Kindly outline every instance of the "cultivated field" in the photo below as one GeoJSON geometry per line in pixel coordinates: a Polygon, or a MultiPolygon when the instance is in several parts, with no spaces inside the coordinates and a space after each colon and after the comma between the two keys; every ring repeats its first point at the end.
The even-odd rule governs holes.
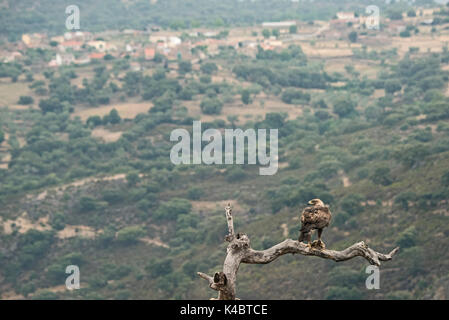
{"type": "Polygon", "coordinates": [[[140,102],[136,103],[125,103],[103,106],[93,108],[93,107],[88,108],[84,107],[75,108],[75,112],[71,115],[74,117],[80,117],[83,121],[87,120],[90,116],[104,116],[110,113],[111,110],[116,109],[118,112],[121,118],[127,119],[131,119],[140,113],[145,113],[149,111],[152,106],[152,102],[140,102]]]}

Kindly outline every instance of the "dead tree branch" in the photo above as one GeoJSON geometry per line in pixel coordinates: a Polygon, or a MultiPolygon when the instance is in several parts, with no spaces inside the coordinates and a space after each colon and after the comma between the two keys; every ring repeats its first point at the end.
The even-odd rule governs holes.
{"type": "Polygon", "coordinates": [[[226,217],[228,226],[228,234],[225,239],[226,241],[230,242],[233,240],[234,236],[234,227],[233,222],[232,209],[230,204],[228,204],[225,208],[226,217]]]}
{"type": "Polygon", "coordinates": [[[236,277],[240,263],[253,264],[268,264],[284,254],[299,254],[307,256],[316,256],[321,258],[334,260],[335,262],[345,261],[359,256],[366,259],[372,265],[380,266],[380,261],[389,261],[398,252],[399,246],[386,255],[375,251],[370,248],[362,241],[354,244],[346,249],[339,251],[326,249],[322,250],[313,247],[309,247],[305,244],[291,239],[287,239],[282,242],[262,251],[255,250],[250,247],[250,241],[247,235],[242,233],[234,234],[234,229],[232,211],[230,204],[225,208],[228,230],[228,234],[225,239],[229,244],[227,248],[227,255],[225,259],[222,272],[218,272],[212,277],[200,272],[196,273],[202,278],[209,282],[209,287],[215,290],[219,291],[218,300],[232,300],[236,299],[236,277]]]}

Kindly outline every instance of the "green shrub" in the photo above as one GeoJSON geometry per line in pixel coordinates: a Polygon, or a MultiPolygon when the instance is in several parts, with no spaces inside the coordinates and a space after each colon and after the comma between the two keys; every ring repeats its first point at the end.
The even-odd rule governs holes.
{"type": "Polygon", "coordinates": [[[41,290],[43,291],[38,291],[34,296],[33,294],[32,300],[56,300],[58,299],[58,295],[56,293],[46,290],[41,290]]]}
{"type": "Polygon", "coordinates": [[[290,88],[288,88],[282,93],[281,100],[286,103],[291,104],[302,104],[306,103],[310,101],[310,94],[296,89],[290,88]]]}
{"type": "Polygon", "coordinates": [[[188,73],[192,71],[192,65],[190,61],[180,61],[178,64],[178,70],[180,74],[184,74],[188,73]]]}
{"type": "Polygon", "coordinates": [[[424,265],[426,261],[425,260],[423,248],[417,246],[413,246],[402,250],[398,258],[400,258],[407,267],[404,271],[410,276],[414,276],[421,275],[425,270],[424,265]]]}
{"type": "Polygon", "coordinates": [[[343,197],[340,202],[340,207],[346,211],[350,216],[356,215],[364,211],[364,207],[362,206],[361,202],[365,200],[365,199],[362,195],[358,194],[350,194],[350,195],[343,197]]]}
{"type": "Polygon", "coordinates": [[[64,215],[60,213],[55,213],[57,214],[54,214],[50,222],[51,225],[53,229],[58,230],[60,230],[64,229],[65,225],[65,217],[64,215]]]}
{"type": "Polygon", "coordinates": [[[198,187],[192,187],[188,190],[187,195],[188,199],[193,200],[199,200],[201,196],[204,192],[204,191],[202,188],[198,187]]]}
{"type": "Polygon", "coordinates": [[[159,207],[155,212],[154,215],[156,218],[172,220],[172,219],[176,219],[178,215],[185,214],[189,213],[191,209],[191,202],[185,199],[175,198],[169,201],[161,203],[159,207]]]}
{"type": "Polygon", "coordinates": [[[352,42],[354,43],[357,42],[358,35],[356,31],[351,31],[348,36],[348,39],[352,42]]]}
{"type": "Polygon", "coordinates": [[[404,193],[400,193],[395,199],[395,203],[401,205],[404,210],[408,210],[409,206],[409,202],[412,201],[416,200],[417,196],[416,195],[414,192],[402,192],[404,193]]]}
{"type": "Polygon", "coordinates": [[[126,179],[128,184],[128,186],[135,186],[140,180],[140,178],[138,172],[131,172],[126,175],[126,179]]]}
{"type": "Polygon", "coordinates": [[[127,300],[131,298],[131,292],[129,290],[125,289],[121,290],[119,290],[115,295],[115,299],[118,300],[127,300]]]}
{"type": "Polygon", "coordinates": [[[327,284],[331,286],[352,287],[359,286],[357,285],[363,284],[364,278],[365,280],[365,275],[359,271],[354,270],[349,267],[345,266],[336,266],[329,272],[327,284]]]}
{"type": "Polygon", "coordinates": [[[87,281],[90,288],[94,290],[100,289],[105,287],[108,285],[108,281],[106,277],[102,274],[98,274],[91,276],[87,281]]]}
{"type": "Polygon", "coordinates": [[[153,260],[149,263],[145,269],[149,272],[151,277],[154,278],[158,278],[171,273],[173,271],[172,266],[172,259],[168,258],[160,260],[153,260]]]}
{"type": "Polygon", "coordinates": [[[80,198],[79,204],[79,208],[80,212],[100,211],[107,207],[107,203],[102,201],[99,201],[89,196],[84,196],[80,198]]]}
{"type": "Polygon", "coordinates": [[[222,102],[216,98],[206,98],[200,103],[200,107],[203,114],[220,114],[223,106],[222,102]]]}
{"type": "Polygon", "coordinates": [[[214,73],[219,70],[216,64],[212,62],[206,62],[208,63],[203,63],[200,68],[201,72],[206,73],[204,74],[209,74],[209,75],[214,73]]]}
{"type": "Polygon", "coordinates": [[[328,291],[325,295],[325,299],[330,300],[358,300],[363,299],[363,295],[361,291],[355,288],[337,287],[330,287],[328,291]]]}
{"type": "Polygon", "coordinates": [[[109,280],[118,280],[123,278],[130,274],[132,270],[130,266],[126,265],[119,265],[119,266],[112,264],[107,264],[102,267],[103,272],[109,280]]]}
{"type": "Polygon", "coordinates": [[[140,226],[130,226],[124,228],[117,232],[117,241],[120,243],[129,244],[136,243],[140,237],[144,237],[145,233],[144,229],[140,226]]]}
{"type": "Polygon", "coordinates": [[[390,300],[408,300],[412,299],[412,295],[410,292],[403,290],[397,290],[399,291],[394,291],[386,295],[386,298],[390,300]]]}
{"type": "Polygon", "coordinates": [[[341,117],[341,118],[349,116],[355,112],[356,103],[352,101],[349,97],[344,97],[340,98],[339,98],[334,102],[333,109],[334,113],[341,117]]]}
{"type": "Polygon", "coordinates": [[[34,99],[30,96],[20,96],[18,103],[18,104],[23,105],[29,105],[33,103],[34,101],[34,99]]]}
{"type": "Polygon", "coordinates": [[[387,167],[378,167],[370,177],[371,181],[376,184],[386,186],[390,185],[394,182],[390,174],[390,169],[387,167]]]}
{"type": "Polygon", "coordinates": [[[414,246],[417,244],[417,240],[418,234],[416,228],[412,226],[406,229],[400,233],[398,238],[396,242],[402,248],[409,248],[414,246]]]}
{"type": "Polygon", "coordinates": [[[449,171],[448,171],[444,173],[441,178],[441,184],[446,187],[449,187],[449,171]]]}
{"type": "Polygon", "coordinates": [[[244,180],[246,176],[246,174],[244,170],[238,166],[233,166],[226,170],[226,180],[229,182],[236,182],[244,180]]]}

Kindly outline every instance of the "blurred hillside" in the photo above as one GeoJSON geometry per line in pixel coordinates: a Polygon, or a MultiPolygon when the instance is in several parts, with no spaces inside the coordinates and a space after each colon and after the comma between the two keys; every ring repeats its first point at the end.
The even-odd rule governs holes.
{"type": "MultiPolygon", "coordinates": [[[[449,77],[448,25],[446,8],[428,14],[439,23],[422,24],[426,17],[405,12],[400,24],[377,31],[364,29],[362,25],[334,22],[341,27],[332,29],[327,21],[300,24],[298,30],[290,29],[285,33],[261,28],[229,30],[215,39],[188,39],[192,42],[218,43],[214,54],[198,45],[192,59],[156,55],[149,60],[129,52],[123,55],[112,52],[83,65],[47,66],[57,49],[49,44],[20,51],[23,58],[0,64],[0,298],[55,299],[207,299],[215,295],[195,273],[199,271],[211,274],[222,268],[226,247],[223,239],[227,232],[224,208],[229,201],[233,207],[236,231],[248,233],[253,249],[265,249],[287,238],[298,238],[299,214],[311,198],[320,198],[332,208],[333,220],[322,236],[328,248],[340,250],[362,239],[378,252],[388,252],[395,246],[402,247],[396,258],[381,267],[381,290],[365,290],[367,262],[361,258],[341,263],[305,256],[284,256],[267,265],[241,265],[237,282],[237,296],[242,299],[449,299],[449,160],[449,100],[447,88],[449,77]],[[173,165],[170,161],[170,133],[177,128],[192,130],[192,120],[201,120],[204,128],[279,128],[279,171],[274,176],[259,176],[259,165],[173,165]],[[65,290],[66,265],[80,265],[81,290],[65,290]],[[340,33],[333,38],[295,38],[296,32],[309,27],[315,36],[324,26],[340,33]],[[221,45],[221,37],[238,45],[221,45]],[[252,52],[245,43],[257,43],[252,52]]],[[[122,35],[104,40],[119,47],[140,41],[137,36],[122,35]]],[[[36,9],[49,7],[47,1],[38,1],[36,9]]],[[[120,4],[111,1],[111,11],[120,4]]]]}

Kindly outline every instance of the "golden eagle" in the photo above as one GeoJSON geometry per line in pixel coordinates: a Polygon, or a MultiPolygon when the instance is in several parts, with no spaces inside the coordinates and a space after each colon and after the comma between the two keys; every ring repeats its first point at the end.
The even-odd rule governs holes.
{"type": "Polygon", "coordinates": [[[301,216],[301,224],[300,235],[298,241],[301,242],[305,240],[307,241],[309,247],[315,244],[315,240],[313,244],[310,243],[311,239],[311,232],[316,229],[318,232],[318,240],[316,244],[324,250],[325,246],[321,240],[321,236],[323,229],[328,226],[331,219],[331,214],[329,206],[325,205],[322,200],[318,199],[313,199],[308,202],[311,206],[304,209],[301,216]]]}

